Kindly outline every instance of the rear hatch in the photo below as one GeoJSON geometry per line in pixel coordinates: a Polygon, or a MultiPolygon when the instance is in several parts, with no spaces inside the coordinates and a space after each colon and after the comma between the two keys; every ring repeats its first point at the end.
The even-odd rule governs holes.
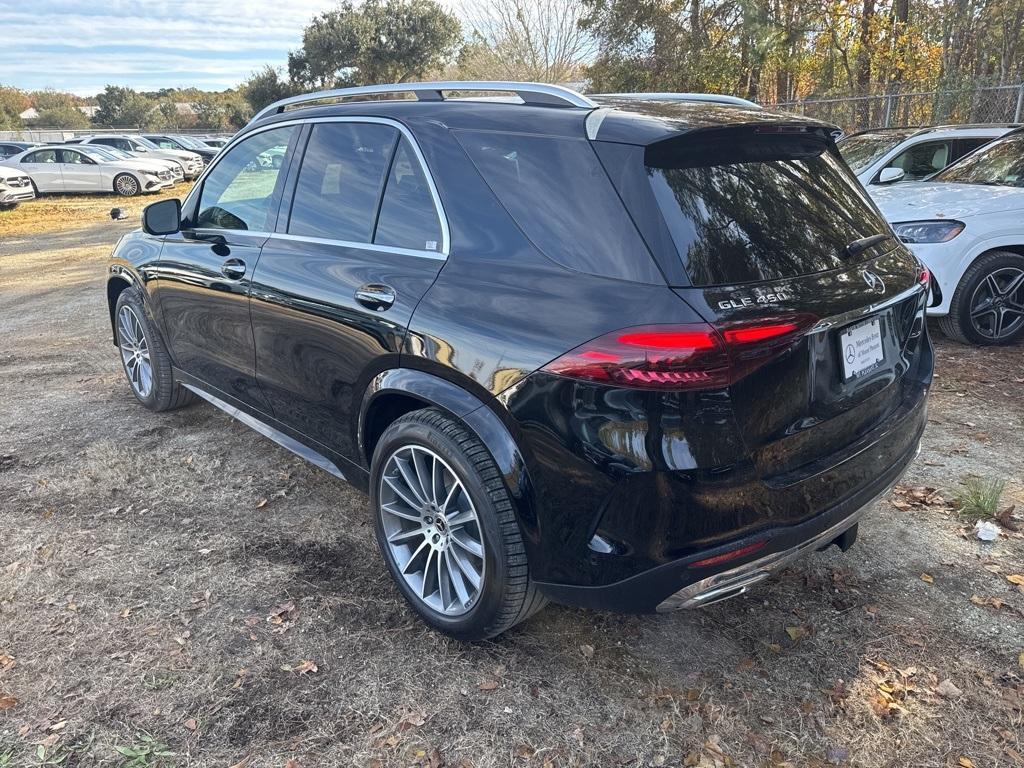
{"type": "MultiPolygon", "coordinates": [[[[734,362],[730,394],[735,416],[760,477],[767,483],[786,487],[833,465],[904,405],[907,379],[923,328],[922,267],[896,238],[840,157],[825,128],[763,121],[756,124],[706,128],[652,143],[641,150],[650,203],[662,216],[657,226],[667,230],[663,252],[674,264],[661,263],[674,291],[723,335],[734,362]]],[[[643,200],[635,184],[623,195],[630,207],[643,200]]]]}

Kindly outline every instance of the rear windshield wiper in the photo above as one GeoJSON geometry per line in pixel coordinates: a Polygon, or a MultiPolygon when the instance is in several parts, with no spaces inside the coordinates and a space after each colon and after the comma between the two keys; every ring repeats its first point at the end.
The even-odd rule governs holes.
{"type": "Polygon", "coordinates": [[[856,240],[846,245],[845,250],[848,256],[855,257],[867,249],[886,241],[893,236],[889,234],[878,234],[856,240]]]}

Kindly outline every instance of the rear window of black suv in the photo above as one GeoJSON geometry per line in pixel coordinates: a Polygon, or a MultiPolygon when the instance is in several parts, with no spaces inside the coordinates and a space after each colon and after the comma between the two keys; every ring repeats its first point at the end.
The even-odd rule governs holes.
{"type": "Polygon", "coordinates": [[[600,276],[656,284],[664,280],[587,139],[461,130],[454,133],[497,198],[534,245],[551,260],[570,269],[600,276]]]}
{"type": "MultiPolygon", "coordinates": [[[[654,194],[691,283],[697,286],[725,285],[783,279],[846,267],[852,260],[844,246],[856,240],[889,232],[889,228],[829,142],[811,135],[760,134],[754,129],[711,131],[707,137],[684,136],[647,147],[645,155],[646,170],[654,194]]],[[[856,262],[880,253],[875,248],[856,254],[856,262]]],[[[893,247],[891,241],[879,247],[893,247]]]]}

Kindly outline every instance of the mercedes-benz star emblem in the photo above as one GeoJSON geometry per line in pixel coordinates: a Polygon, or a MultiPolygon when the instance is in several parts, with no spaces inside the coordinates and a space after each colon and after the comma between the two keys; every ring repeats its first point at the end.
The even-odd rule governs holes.
{"type": "Polygon", "coordinates": [[[855,349],[853,344],[848,344],[846,348],[846,359],[847,363],[852,364],[856,358],[855,349]]]}
{"type": "Polygon", "coordinates": [[[875,273],[869,270],[862,270],[862,276],[866,284],[877,293],[885,293],[885,285],[883,280],[875,273]]]}

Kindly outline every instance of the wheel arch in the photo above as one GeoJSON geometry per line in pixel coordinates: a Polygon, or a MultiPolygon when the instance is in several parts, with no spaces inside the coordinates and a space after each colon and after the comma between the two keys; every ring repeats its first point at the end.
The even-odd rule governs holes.
{"type": "Polygon", "coordinates": [[[106,289],[107,293],[108,307],[112,336],[112,340],[115,346],[118,342],[117,337],[115,311],[117,302],[122,292],[132,285],[132,281],[127,278],[123,273],[118,273],[108,278],[106,289]]]}
{"type": "Polygon", "coordinates": [[[389,369],[376,375],[365,391],[359,413],[357,443],[368,467],[376,444],[388,425],[405,413],[427,407],[439,408],[460,421],[482,442],[496,464],[515,505],[516,516],[528,548],[537,540],[537,519],[533,489],[522,453],[509,428],[492,409],[473,394],[452,382],[427,372],[411,369],[389,369]]]}

